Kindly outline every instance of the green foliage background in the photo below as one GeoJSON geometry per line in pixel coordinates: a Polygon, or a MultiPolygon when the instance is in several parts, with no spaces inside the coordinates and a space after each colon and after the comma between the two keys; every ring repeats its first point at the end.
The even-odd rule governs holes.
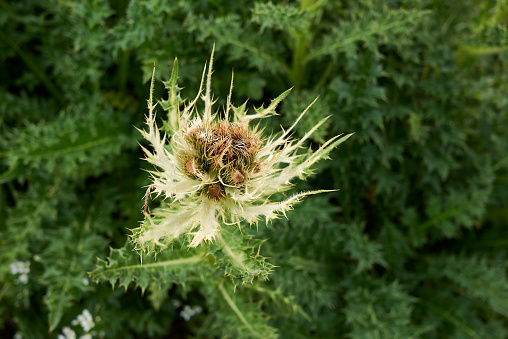
{"type": "Polygon", "coordinates": [[[507,221],[508,175],[508,2],[504,0],[333,1],[317,0],[259,2],[225,1],[30,0],[0,2],[0,337],[55,338],[86,308],[95,317],[94,337],[113,338],[250,337],[313,338],[508,338],[507,221]],[[166,98],[161,80],[169,80],[173,58],[179,57],[181,98],[196,96],[202,70],[215,42],[216,50],[213,85],[218,104],[225,105],[232,68],[235,74],[233,102],[259,106],[295,86],[266,131],[287,127],[316,96],[320,98],[297,127],[296,136],[301,136],[323,117],[331,115],[329,123],[314,136],[314,146],[341,132],[357,133],[317,166],[315,175],[294,190],[341,188],[338,192],[309,197],[285,218],[255,229],[225,230],[224,235],[240,262],[240,270],[219,243],[188,250],[179,243],[157,255],[140,258],[127,241],[129,230],[138,226],[148,177],[138,142],[143,143],[135,127],[142,127],[152,68],[156,63],[156,98],[166,98]],[[25,285],[10,270],[11,262],[30,262],[29,280],[25,285]],[[203,312],[186,321],[180,315],[183,305],[202,306],[203,312]],[[261,266],[265,272],[256,276],[248,265],[261,266]]]}

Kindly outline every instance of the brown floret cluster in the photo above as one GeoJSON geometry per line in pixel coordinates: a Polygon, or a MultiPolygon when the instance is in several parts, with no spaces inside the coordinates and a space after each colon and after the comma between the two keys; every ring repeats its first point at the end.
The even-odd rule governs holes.
{"type": "Polygon", "coordinates": [[[255,160],[261,144],[261,140],[258,133],[251,133],[246,126],[238,123],[233,123],[226,121],[219,121],[207,126],[201,122],[191,125],[185,132],[185,136],[196,152],[188,157],[184,165],[184,172],[191,176],[196,176],[199,171],[207,172],[218,177],[219,182],[208,187],[204,192],[208,197],[214,200],[221,199],[224,195],[224,185],[228,186],[241,187],[250,172],[259,167],[255,160]]]}

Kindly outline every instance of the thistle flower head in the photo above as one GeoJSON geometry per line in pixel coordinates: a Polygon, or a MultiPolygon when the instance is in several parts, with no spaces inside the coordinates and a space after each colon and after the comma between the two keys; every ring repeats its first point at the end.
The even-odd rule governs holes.
{"type": "Polygon", "coordinates": [[[141,227],[134,230],[133,239],[141,248],[168,243],[184,234],[193,236],[189,246],[194,247],[205,241],[210,241],[219,235],[221,227],[233,227],[243,221],[254,224],[262,217],[269,220],[288,210],[305,196],[323,192],[324,190],[299,193],[283,201],[271,201],[272,194],[290,189],[292,179],[308,174],[311,166],[320,159],[326,157],[331,150],[351,135],[337,136],[329,140],[316,151],[304,153],[300,152],[306,139],[325,122],[327,118],[320,121],[298,141],[289,138],[295,126],[307,110],[302,113],[292,126],[278,135],[264,137],[257,126],[252,126],[252,121],[274,115],[277,105],[289,94],[290,90],[285,91],[267,107],[256,108],[254,114],[247,114],[246,105],[236,107],[231,104],[232,83],[222,119],[212,109],[214,102],[211,93],[211,81],[213,58],[213,51],[210,63],[204,70],[200,88],[195,99],[182,106],[177,83],[178,62],[175,58],[171,79],[164,84],[169,91],[169,99],[158,102],[168,114],[168,120],[164,127],[170,136],[162,135],[155,122],[155,106],[153,102],[153,76],[148,104],[147,129],[140,132],[151,145],[152,150],[144,149],[146,160],[156,166],[157,170],[150,172],[154,180],[146,194],[155,193],[164,197],[169,202],[152,213],[145,213],[145,220],[141,227]],[[204,103],[204,110],[199,112],[196,105],[200,98],[204,103]]]}

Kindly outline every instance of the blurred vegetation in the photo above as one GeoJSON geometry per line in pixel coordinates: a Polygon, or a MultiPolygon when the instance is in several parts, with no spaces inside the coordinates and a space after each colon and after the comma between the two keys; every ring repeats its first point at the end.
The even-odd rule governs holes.
{"type": "MultiPolygon", "coordinates": [[[[507,228],[508,222],[508,2],[504,0],[333,1],[315,0],[259,2],[219,1],[33,0],[0,2],[0,337],[55,338],[69,326],[79,335],[87,332],[73,321],[87,308],[94,318],[93,336],[99,338],[265,337],[298,338],[508,338],[507,228]],[[194,97],[200,84],[202,68],[216,43],[213,86],[219,106],[226,103],[232,68],[235,74],[234,102],[259,106],[294,86],[266,132],[288,126],[317,95],[319,99],[296,129],[299,137],[324,116],[332,115],[327,126],[314,135],[312,147],[341,132],[357,133],[316,167],[315,176],[295,186],[296,190],[341,188],[336,192],[310,197],[284,218],[257,229],[244,228],[238,244],[263,242],[259,252],[274,266],[268,280],[254,279],[253,283],[237,284],[226,262],[212,268],[193,259],[202,254],[175,246],[156,257],[139,258],[127,242],[129,231],[139,224],[148,177],[140,148],[141,136],[135,129],[143,124],[151,74],[156,63],[156,98],[166,97],[161,80],[169,80],[173,58],[178,57],[182,98],[194,97]],[[19,262],[29,265],[28,280],[12,267],[19,262]],[[185,306],[201,308],[191,318],[184,317],[185,306]],[[111,288],[118,281],[125,289],[111,288]]],[[[216,245],[202,251],[220,252],[216,245]]]]}

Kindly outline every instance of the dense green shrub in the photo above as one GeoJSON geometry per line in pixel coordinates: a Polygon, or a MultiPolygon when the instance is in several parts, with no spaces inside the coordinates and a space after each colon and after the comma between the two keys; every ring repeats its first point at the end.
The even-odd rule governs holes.
{"type": "MultiPolygon", "coordinates": [[[[74,331],[78,336],[87,333],[99,338],[151,337],[158,338],[198,337],[369,338],[508,338],[507,221],[508,175],[508,6],[504,0],[480,1],[276,1],[272,2],[204,1],[140,1],[0,0],[0,337],[48,338],[74,331]],[[231,246],[228,252],[217,242],[187,250],[184,237],[156,255],[136,252],[127,237],[143,218],[143,200],[152,167],[144,161],[140,145],[147,146],[136,128],[142,128],[149,94],[149,80],[156,65],[154,98],[167,99],[167,90],[160,81],[170,78],[173,61],[178,56],[180,98],[193,98],[199,87],[202,71],[215,43],[213,86],[217,107],[226,105],[233,68],[235,80],[232,101],[258,107],[294,87],[265,129],[266,135],[288,127],[316,97],[320,97],[297,126],[293,137],[301,137],[323,117],[332,116],[307,145],[314,149],[337,133],[356,133],[329,155],[333,159],[315,164],[314,175],[296,185],[293,192],[318,189],[341,189],[335,192],[310,197],[278,220],[252,228],[242,224],[241,231],[224,227],[223,235],[231,246]],[[257,275],[245,268],[254,261],[264,269],[257,275]],[[231,254],[242,257],[245,271],[231,260],[231,254]]],[[[161,197],[149,203],[153,210],[163,202],[161,197]]]]}

